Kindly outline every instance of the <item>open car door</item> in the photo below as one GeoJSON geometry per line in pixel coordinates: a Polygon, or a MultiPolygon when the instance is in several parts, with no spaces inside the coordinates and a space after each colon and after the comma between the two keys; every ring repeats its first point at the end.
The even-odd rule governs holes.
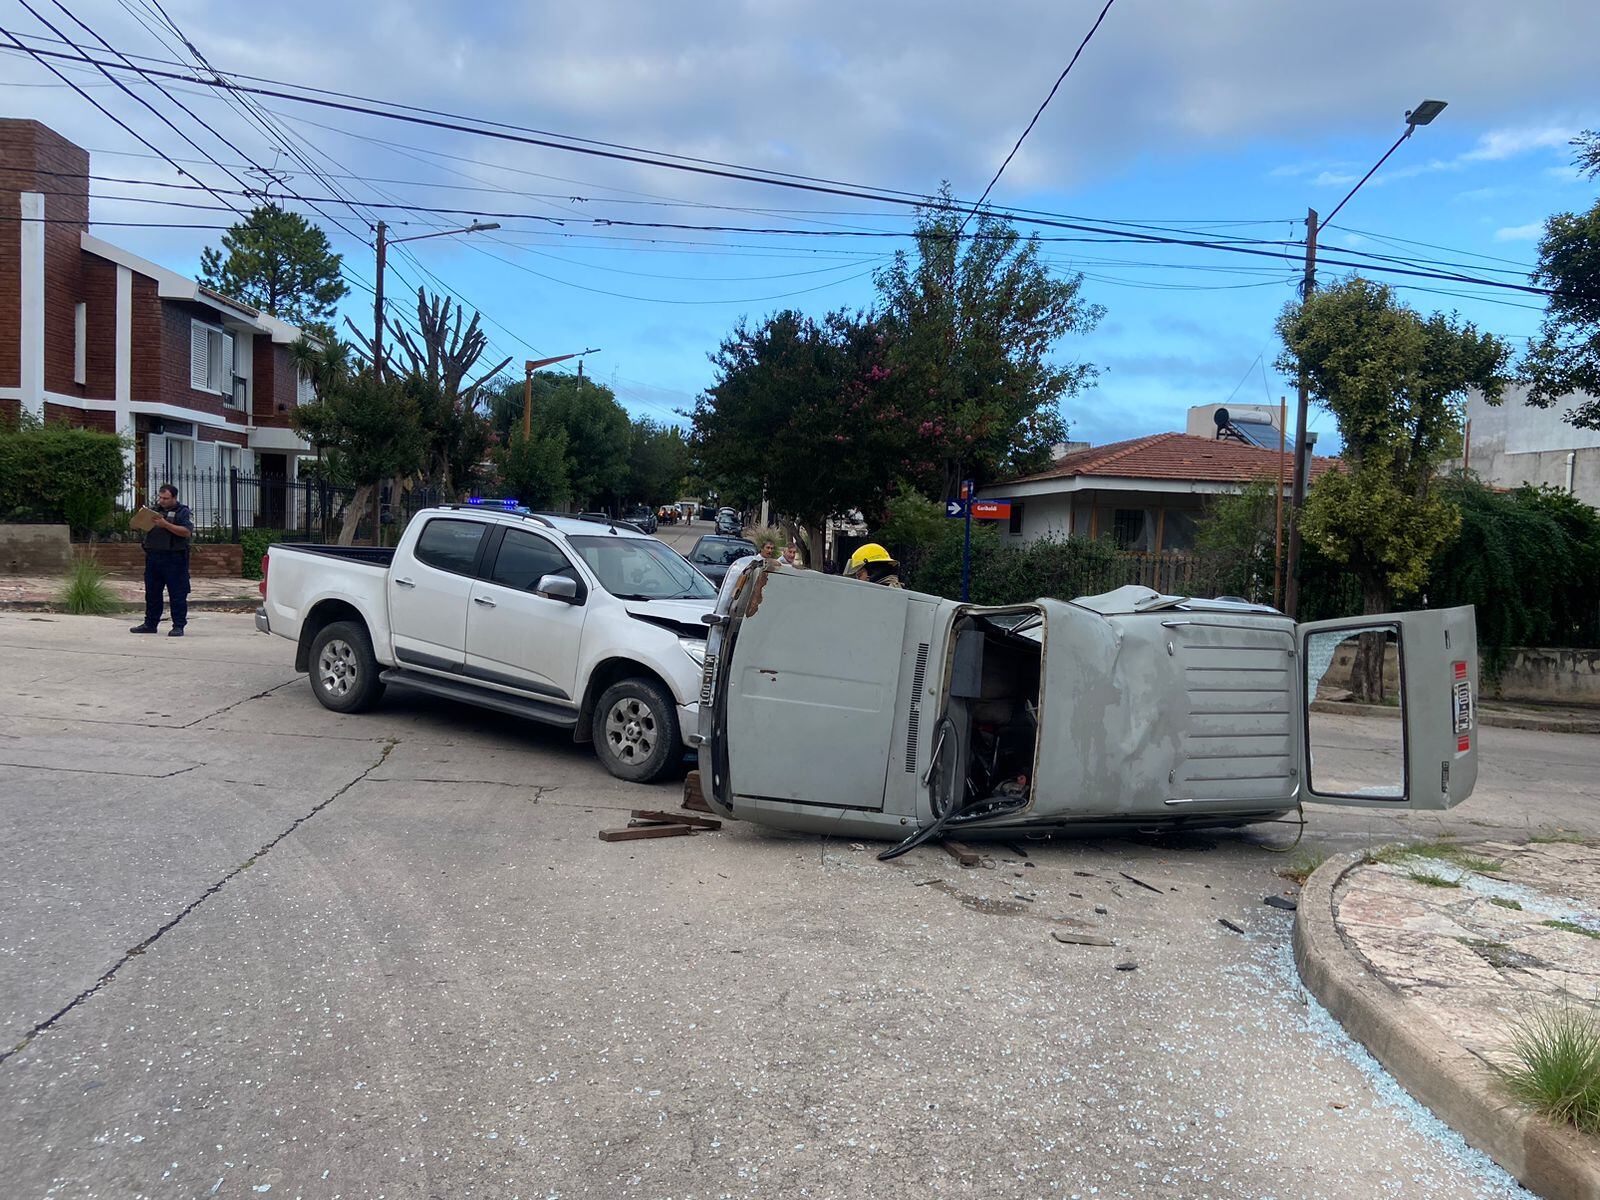
{"type": "Polygon", "coordinates": [[[1478,661],[1474,610],[1469,606],[1451,609],[1376,615],[1298,625],[1303,730],[1299,761],[1304,800],[1374,808],[1447,809],[1469,797],[1478,774],[1476,712],[1478,661]]]}

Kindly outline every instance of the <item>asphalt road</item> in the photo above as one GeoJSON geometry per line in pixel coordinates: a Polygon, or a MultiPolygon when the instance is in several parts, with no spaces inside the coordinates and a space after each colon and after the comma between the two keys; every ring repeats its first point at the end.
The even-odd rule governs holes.
{"type": "MultiPolygon", "coordinates": [[[[130,638],[123,620],[0,614],[0,1193],[6,1196],[581,1197],[1502,1196],[1520,1193],[1417,1109],[1305,999],[1288,958],[1289,914],[1263,905],[1294,829],[1276,825],[1219,837],[1038,844],[966,872],[936,849],[884,864],[853,844],[732,826],[692,838],[608,845],[594,836],[636,807],[672,805],[678,789],[625,786],[557,733],[393,690],[376,713],[339,718],[316,705],[285,641],[254,634],[247,616],[195,614],[186,639],[130,638]],[[1060,917],[1097,925],[1117,946],[1059,944],[1060,917]]],[[[1306,842],[1337,849],[1398,836],[1560,827],[1600,833],[1600,754],[1595,739],[1486,729],[1479,792],[1455,813],[1412,817],[1327,810],[1310,813],[1306,842]]],[[[1346,719],[1328,755],[1361,760],[1387,736],[1381,722],[1346,719]]]]}

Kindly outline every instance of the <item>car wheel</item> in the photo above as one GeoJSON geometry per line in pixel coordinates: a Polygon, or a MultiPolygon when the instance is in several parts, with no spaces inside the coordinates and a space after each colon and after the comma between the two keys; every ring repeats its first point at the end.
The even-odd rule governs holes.
{"type": "Polygon", "coordinates": [[[598,756],[608,771],[616,777],[632,782],[652,782],[666,773],[682,753],[675,701],[657,684],[645,678],[631,678],[613,685],[604,691],[594,709],[591,729],[598,756]]]}
{"type": "Polygon", "coordinates": [[[371,708],[383,695],[384,685],[379,678],[379,669],[367,630],[357,622],[342,621],[332,623],[320,630],[313,640],[310,653],[310,678],[315,696],[326,709],[341,713],[356,713],[371,708]]]}

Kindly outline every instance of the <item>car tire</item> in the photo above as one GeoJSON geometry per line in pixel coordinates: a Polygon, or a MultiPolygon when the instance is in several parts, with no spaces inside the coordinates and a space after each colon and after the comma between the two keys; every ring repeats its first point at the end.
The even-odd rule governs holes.
{"type": "Polygon", "coordinates": [[[310,647],[310,679],[315,696],[324,707],[337,713],[357,713],[371,708],[379,701],[386,687],[379,679],[380,668],[375,657],[369,635],[362,624],[351,621],[332,622],[317,633],[310,647]]]}
{"type": "Polygon", "coordinates": [[[591,734],[602,765],[614,776],[629,782],[650,783],[666,774],[682,755],[676,703],[658,683],[637,676],[614,684],[602,692],[591,717],[591,734]]]}

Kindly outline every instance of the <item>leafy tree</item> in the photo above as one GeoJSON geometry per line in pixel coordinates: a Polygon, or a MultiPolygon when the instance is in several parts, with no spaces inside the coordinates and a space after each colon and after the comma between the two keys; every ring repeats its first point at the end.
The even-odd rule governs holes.
{"type": "Polygon", "coordinates": [[[329,455],[333,469],[356,484],[356,494],[349,506],[337,541],[341,545],[352,545],[360,515],[376,502],[380,481],[417,472],[427,447],[415,393],[400,381],[379,378],[370,367],[327,381],[314,403],[296,407],[293,416],[295,429],[329,455]]]}
{"type": "Polygon", "coordinates": [[[532,431],[532,438],[524,439],[519,428],[496,453],[494,461],[503,491],[531,509],[540,510],[558,509],[570,499],[570,488],[567,477],[567,435],[563,428],[542,423],[532,431]]]}
{"type": "Polygon", "coordinates": [[[1244,597],[1256,602],[1274,603],[1273,585],[1277,564],[1276,526],[1280,487],[1277,477],[1264,477],[1251,481],[1240,492],[1214,496],[1197,528],[1195,546],[1215,572],[1220,593],[1244,597]]]}
{"type": "Polygon", "coordinates": [[[916,433],[915,449],[907,475],[924,494],[949,497],[964,476],[984,482],[1045,466],[1050,446],[1066,436],[1059,403],[1094,377],[1092,366],[1056,362],[1051,354],[1063,336],[1091,331],[1105,311],[1080,297],[1081,277],[1056,278],[1045,268],[1036,238],[1022,239],[1009,223],[986,212],[963,234],[964,213],[952,207],[948,187],[919,212],[913,252],[897,252],[893,265],[877,274],[895,396],[916,433]]]}
{"type": "Polygon", "coordinates": [[[1594,598],[1600,591],[1600,512],[1555,489],[1523,487],[1506,493],[1459,474],[1441,482],[1440,489],[1459,509],[1462,519],[1460,538],[1431,565],[1428,592],[1429,606],[1476,605],[1479,640],[1491,671],[1498,669],[1509,647],[1537,645],[1593,645],[1600,632],[1600,613],[1594,598]]]}
{"type": "MultiPolygon", "coordinates": [[[[1600,428],[1600,205],[1599,201],[1583,213],[1560,212],[1547,219],[1533,281],[1552,290],[1539,338],[1531,343],[1520,373],[1530,385],[1528,403],[1541,407],[1576,400],[1566,419],[1577,427],[1600,428]],[[1576,392],[1589,394],[1583,397],[1571,396],[1576,392]]],[[[1592,178],[1600,176],[1600,132],[1587,131],[1576,140],[1578,166],[1592,178]]]]}
{"type": "MultiPolygon", "coordinates": [[[[1478,387],[1491,403],[1498,403],[1506,383],[1508,345],[1451,315],[1422,316],[1396,300],[1388,287],[1355,277],[1286,308],[1276,324],[1285,349],[1276,365],[1287,375],[1303,370],[1312,396],[1336,417],[1343,442],[1343,469],[1325,474],[1310,492],[1302,517],[1302,535],[1335,561],[1346,565],[1361,584],[1365,613],[1390,611],[1396,598],[1417,593],[1426,581],[1430,562],[1455,538],[1461,520],[1455,505],[1431,492],[1437,465],[1457,448],[1464,393],[1478,387]]],[[[1355,676],[1357,699],[1381,700],[1381,662],[1364,641],[1355,676]]]]}
{"type": "Polygon", "coordinates": [[[637,419],[631,422],[630,435],[629,478],[627,487],[628,499],[640,503],[656,505],[674,501],[678,498],[689,464],[689,447],[683,433],[677,426],[660,423],[647,419],[637,419]]]}
{"type": "Polygon", "coordinates": [[[342,256],[333,252],[325,232],[299,215],[269,202],[260,205],[221,236],[222,250],[206,247],[201,256],[200,283],[299,327],[329,324],[336,305],[349,291],[341,276],[342,256]]]}
{"type": "Polygon", "coordinates": [[[909,443],[908,425],[887,394],[886,337],[872,317],[840,311],[819,322],[787,309],[752,330],[742,319],[712,358],[717,380],[697,401],[693,417],[695,453],[699,470],[717,485],[724,500],[751,506],[764,494],[777,511],[794,517],[806,531],[808,563],[821,563],[822,528],[827,516],[854,508],[878,513],[894,489],[909,443]]]}

